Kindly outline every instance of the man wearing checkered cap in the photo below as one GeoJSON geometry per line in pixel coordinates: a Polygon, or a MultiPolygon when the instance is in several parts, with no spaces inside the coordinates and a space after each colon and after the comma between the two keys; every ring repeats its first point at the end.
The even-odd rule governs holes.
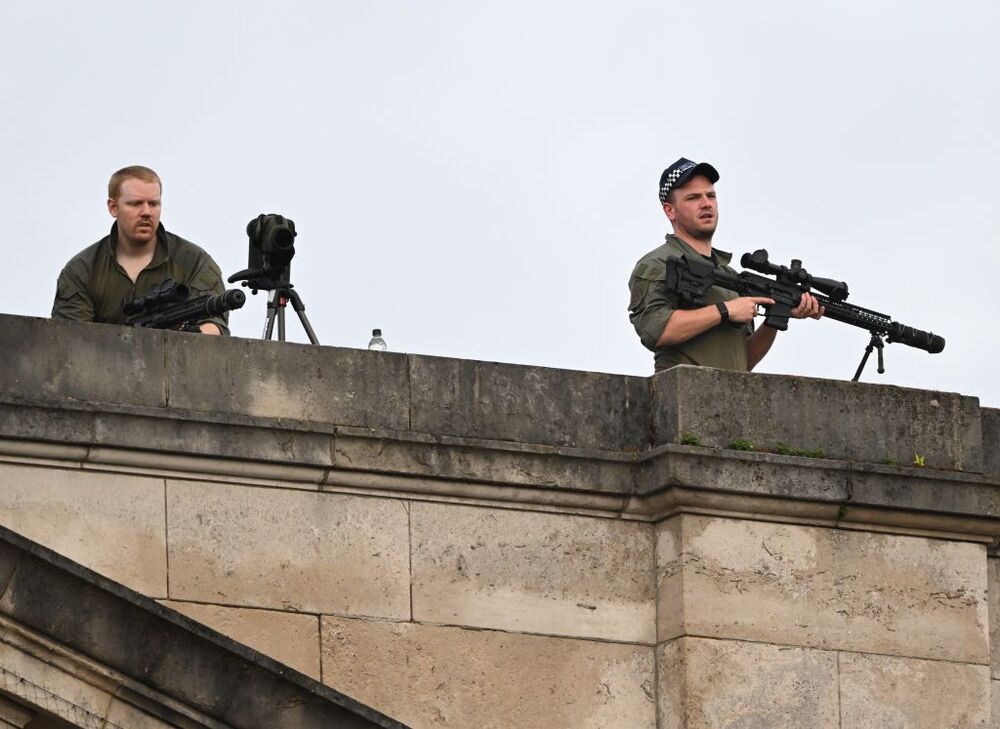
{"type": "MultiPolygon", "coordinates": [[[[687,254],[690,258],[699,255],[728,270],[732,254],[712,248],[712,239],[718,224],[718,207],[714,184],[720,176],[713,166],[681,158],[664,170],[660,178],[659,196],[662,207],[673,228],[663,244],[639,260],[630,279],[630,318],[644,346],[654,352],[655,369],[659,371],[682,363],[744,371],[752,370],[769,350],[777,330],[766,326],[755,330],[754,323],[758,305],[775,303],[771,299],[762,297],[738,297],[735,292],[713,286],[706,295],[707,306],[691,309],[680,309],[675,296],[667,291],[665,281],[666,259],[687,254]]],[[[791,316],[819,318],[823,313],[815,297],[805,294],[791,316]]]]}

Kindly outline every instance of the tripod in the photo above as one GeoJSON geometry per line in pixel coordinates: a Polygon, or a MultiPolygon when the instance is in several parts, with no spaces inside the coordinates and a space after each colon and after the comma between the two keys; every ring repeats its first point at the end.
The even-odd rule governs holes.
{"type": "Polygon", "coordinates": [[[287,265],[280,270],[270,269],[262,269],[241,271],[227,279],[231,282],[241,281],[241,285],[250,288],[254,295],[260,290],[268,291],[267,311],[262,339],[271,340],[276,319],[278,326],[278,341],[285,341],[286,325],[286,306],[290,302],[311,344],[319,345],[318,339],[305,313],[305,305],[290,280],[289,267],[287,265]]]}
{"type": "Polygon", "coordinates": [[[278,341],[285,341],[285,313],[287,303],[291,303],[311,343],[318,346],[319,342],[305,314],[305,307],[298,293],[289,285],[271,290],[268,295],[267,312],[262,339],[271,340],[275,321],[277,317],[278,329],[278,341]]]}

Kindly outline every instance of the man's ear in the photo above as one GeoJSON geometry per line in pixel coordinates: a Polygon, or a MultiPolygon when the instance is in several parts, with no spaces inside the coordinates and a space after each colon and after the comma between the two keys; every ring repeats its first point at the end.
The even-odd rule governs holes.
{"type": "Polygon", "coordinates": [[[675,211],[673,205],[669,202],[664,202],[663,205],[663,209],[666,215],[671,222],[673,222],[675,218],[675,211]]]}
{"type": "Polygon", "coordinates": [[[107,203],[108,211],[113,218],[117,218],[117,202],[112,198],[108,198],[107,203]]]}

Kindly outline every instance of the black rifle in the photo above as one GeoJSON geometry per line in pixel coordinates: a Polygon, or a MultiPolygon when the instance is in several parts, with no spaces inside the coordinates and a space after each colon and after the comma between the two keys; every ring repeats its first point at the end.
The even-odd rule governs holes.
{"type": "Polygon", "coordinates": [[[770,264],[766,250],[760,249],[751,254],[744,254],[741,259],[741,266],[775,277],[771,278],[746,271],[733,273],[701,257],[683,256],[666,261],[666,284],[668,291],[676,296],[682,309],[705,306],[705,296],[713,285],[733,291],[741,295],[771,298],[776,303],[763,306],[765,310],[765,325],[780,330],[786,330],[792,309],[798,306],[804,293],[811,292],[825,311],[823,316],[870,331],[872,337],[853,380],[858,379],[873,349],[878,348],[879,374],[884,372],[883,354],[884,338],[933,353],[941,352],[946,344],[943,337],[895,322],[888,315],[847,303],[848,286],[845,282],[811,276],[801,265],[801,260],[793,260],[790,267],[770,264]]]}
{"type": "Polygon", "coordinates": [[[123,303],[123,312],[127,317],[126,324],[132,326],[189,331],[200,331],[199,324],[228,311],[242,307],[247,297],[241,290],[229,290],[217,295],[205,295],[190,299],[190,288],[183,284],[178,284],[169,278],[162,283],[151,288],[149,293],[133,300],[123,303]]]}

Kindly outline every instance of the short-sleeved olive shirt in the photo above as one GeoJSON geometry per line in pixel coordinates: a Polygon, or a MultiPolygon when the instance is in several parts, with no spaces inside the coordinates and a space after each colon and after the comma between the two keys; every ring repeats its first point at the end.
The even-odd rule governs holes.
{"type": "MultiPolygon", "coordinates": [[[[115,222],[109,235],[80,252],[67,263],[59,276],[51,317],[102,323],[123,324],[126,318],[122,312],[123,302],[145,294],[153,287],[169,279],[189,287],[193,296],[224,293],[220,268],[204,250],[194,244],[166,231],[161,224],[157,232],[157,245],[151,262],[139,274],[134,284],[116,258],[117,226],[115,222]]],[[[226,315],[205,320],[217,324],[224,334],[229,334],[226,315]]]]}
{"type": "MultiPolygon", "coordinates": [[[[674,311],[679,308],[677,298],[667,291],[665,281],[666,259],[686,254],[690,257],[701,255],[689,245],[674,235],[668,234],[664,244],[647,254],[636,264],[629,282],[630,295],[630,319],[644,346],[654,352],[655,371],[660,371],[679,364],[697,365],[742,371],[748,370],[746,343],[753,330],[753,324],[722,323],[680,344],[660,347],[655,346],[674,311]]],[[[714,304],[738,297],[735,292],[713,286],[706,294],[706,304],[714,304]]],[[[722,251],[714,250],[715,263],[732,271],[728,265],[732,256],[722,251]]]]}

